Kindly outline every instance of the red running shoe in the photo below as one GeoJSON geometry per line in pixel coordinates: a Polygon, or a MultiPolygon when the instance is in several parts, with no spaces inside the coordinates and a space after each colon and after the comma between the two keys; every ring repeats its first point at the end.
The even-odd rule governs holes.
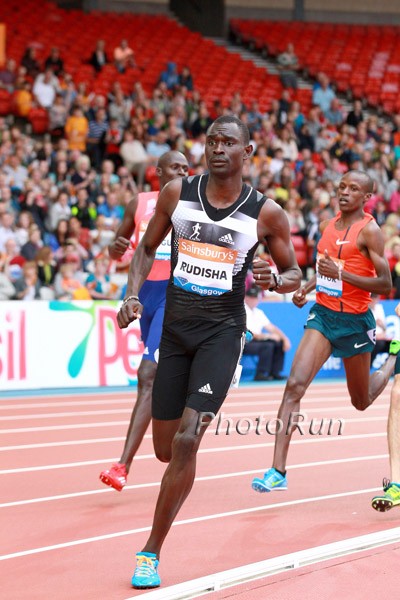
{"type": "Polygon", "coordinates": [[[122,463],[117,463],[112,465],[110,469],[105,470],[101,472],[99,477],[102,482],[118,491],[122,491],[127,482],[127,476],[126,465],[122,463]]]}

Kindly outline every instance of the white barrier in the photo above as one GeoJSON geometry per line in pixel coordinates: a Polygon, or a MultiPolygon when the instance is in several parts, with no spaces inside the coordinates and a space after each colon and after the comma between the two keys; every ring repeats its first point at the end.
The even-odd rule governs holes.
{"type": "Polygon", "coordinates": [[[133,323],[125,330],[120,330],[117,325],[116,318],[119,302],[108,301],[100,302],[85,301],[75,302],[45,301],[23,302],[0,302],[0,390],[83,387],[114,386],[135,384],[137,380],[137,370],[143,351],[138,322],[133,323]]]}
{"type": "MultiPolygon", "coordinates": [[[[211,593],[215,592],[285,572],[356,553],[369,551],[382,546],[400,542],[400,529],[399,527],[346,539],[328,544],[314,547],[228,570],[142,594],[141,597],[150,600],[188,600],[205,596],[211,593]]],[[[233,590],[224,597],[233,597],[235,594],[233,590]]],[[[139,596],[129,596],[128,600],[133,600],[139,596]]],[[[267,583],[259,584],[259,590],[267,583]]],[[[258,597],[264,597],[262,591],[258,597]]]]}

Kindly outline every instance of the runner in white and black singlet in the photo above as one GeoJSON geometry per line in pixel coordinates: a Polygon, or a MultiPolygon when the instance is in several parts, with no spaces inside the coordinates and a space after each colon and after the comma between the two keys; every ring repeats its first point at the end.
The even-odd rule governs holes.
{"type": "Polygon", "coordinates": [[[243,334],[246,329],[246,317],[243,300],[246,275],[258,244],[257,221],[260,211],[266,200],[265,196],[244,183],[237,200],[230,206],[220,209],[212,206],[207,200],[206,191],[209,175],[183,178],[180,199],[171,217],[173,225],[171,260],[171,277],[167,291],[166,315],[160,352],[169,358],[160,362],[153,389],[153,418],[170,420],[180,418],[186,405],[200,412],[210,412],[216,414],[225,398],[236,369],[243,342],[243,334]],[[165,377],[177,369],[182,375],[169,384],[168,402],[165,397],[165,377]],[[221,348],[224,348],[223,369],[215,369],[215,364],[221,359],[221,348]],[[181,337],[185,340],[181,347],[182,353],[177,352],[181,337]],[[195,351],[197,356],[195,361],[190,357],[195,351]]]}
{"type": "Polygon", "coordinates": [[[185,317],[192,311],[195,318],[202,315],[206,311],[208,319],[218,320],[243,316],[243,297],[244,283],[254,252],[258,245],[257,220],[266,197],[244,183],[237,201],[225,208],[213,207],[207,199],[206,190],[210,175],[202,175],[182,179],[181,197],[172,215],[173,235],[171,255],[172,275],[168,292],[168,303],[171,310],[185,310],[185,317]]]}
{"type": "Polygon", "coordinates": [[[217,119],[207,131],[205,154],[209,174],[175,180],[167,184],[160,194],[155,213],[134,255],[129,271],[127,295],[117,317],[119,328],[124,328],[141,314],[142,308],[138,299],[139,291],[150,270],[156,249],[172,227],[171,275],[167,291],[167,298],[158,366],[153,389],[152,419],[154,449],[159,460],[169,463],[163,478],[150,536],[143,550],[136,555],[137,565],[131,584],[137,588],[158,587],[160,583],[157,567],[162,544],[194,481],[196,454],[207,427],[225,399],[241,355],[246,327],[244,300],[246,274],[252,261],[254,279],[260,287],[284,293],[298,289],[301,278],[290,236],[288,220],[283,210],[274,202],[242,182],[243,163],[252,153],[247,126],[234,116],[224,116],[217,119]],[[266,243],[280,275],[273,274],[267,261],[252,258],[259,243],[266,243]]]}

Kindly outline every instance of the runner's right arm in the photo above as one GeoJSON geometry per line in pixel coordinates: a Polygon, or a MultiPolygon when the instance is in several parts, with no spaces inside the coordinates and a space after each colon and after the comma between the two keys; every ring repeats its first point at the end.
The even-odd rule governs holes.
{"type": "Polygon", "coordinates": [[[314,290],[316,286],[316,275],[313,275],[311,279],[303,286],[296,291],[293,295],[292,300],[295,305],[300,308],[304,306],[307,302],[307,294],[314,290]]]}
{"type": "Polygon", "coordinates": [[[125,328],[134,320],[141,317],[142,307],[138,299],[138,294],[152,267],[157,249],[171,229],[171,216],[179,200],[182,183],[181,178],[173,180],[166,184],[160,193],[156,206],[155,211],[141,240],[137,247],[129,268],[126,297],[117,315],[117,321],[120,328],[125,328]]]}
{"type": "MultiPolygon", "coordinates": [[[[292,301],[297,307],[302,308],[307,302],[307,294],[313,291],[316,287],[316,273],[308,281],[293,294],[292,301]]],[[[321,235],[329,223],[329,220],[324,220],[320,225],[320,229],[321,235]]]]}
{"type": "Polygon", "coordinates": [[[130,239],[134,232],[135,226],[135,217],[138,201],[138,197],[136,193],[126,207],[123,219],[116,233],[114,241],[109,246],[109,255],[113,260],[117,260],[122,257],[128,248],[130,243],[130,239]]]}

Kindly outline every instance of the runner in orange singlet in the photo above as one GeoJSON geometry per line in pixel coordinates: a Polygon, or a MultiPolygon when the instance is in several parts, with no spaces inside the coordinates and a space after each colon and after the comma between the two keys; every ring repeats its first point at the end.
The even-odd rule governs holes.
{"type": "MultiPolygon", "coordinates": [[[[141,316],[140,325],[142,339],[145,349],[138,371],[138,386],[137,399],[132,414],[122,455],[119,462],[100,473],[100,480],[118,491],[122,490],[127,481],[127,477],[133,458],[139,447],[151,420],[151,401],[153,384],[157,366],[158,353],[165,307],[166,290],[170,275],[170,236],[167,236],[157,250],[152,268],[147,279],[141,289],[139,296],[144,309],[141,316]]],[[[116,234],[116,238],[109,248],[110,257],[129,264],[154,212],[159,192],[141,193],[130,201],[125,212],[123,220],[116,234]]],[[[176,151],[170,151],[161,156],[158,162],[157,171],[161,189],[171,180],[188,175],[188,164],[184,155],[176,151]]]]}
{"type": "Polygon", "coordinates": [[[305,326],[305,331],[295,355],[278,414],[282,425],[276,435],[273,465],[262,477],[253,479],[252,487],[255,491],[262,492],[287,489],[286,463],[291,437],[298,421],[295,415],[300,411],[300,402],[312,380],[331,354],[343,359],[349,393],[353,406],[359,410],[365,410],[384,389],[393,371],[400,344],[396,339],[391,343],[389,357],[381,369],[370,376],[370,355],[375,343],[375,320],[368,306],[371,293],[389,294],[391,290],[390,270],[384,254],[384,240],[381,230],[372,217],[364,212],[363,208],[373,191],[373,181],[365,172],[351,170],[342,177],[338,191],[340,211],[337,216],[321,225],[322,236],[318,245],[316,275],[293,295],[293,303],[300,308],[306,304],[308,293],[316,289],[316,303],[311,307],[305,326]]]}

